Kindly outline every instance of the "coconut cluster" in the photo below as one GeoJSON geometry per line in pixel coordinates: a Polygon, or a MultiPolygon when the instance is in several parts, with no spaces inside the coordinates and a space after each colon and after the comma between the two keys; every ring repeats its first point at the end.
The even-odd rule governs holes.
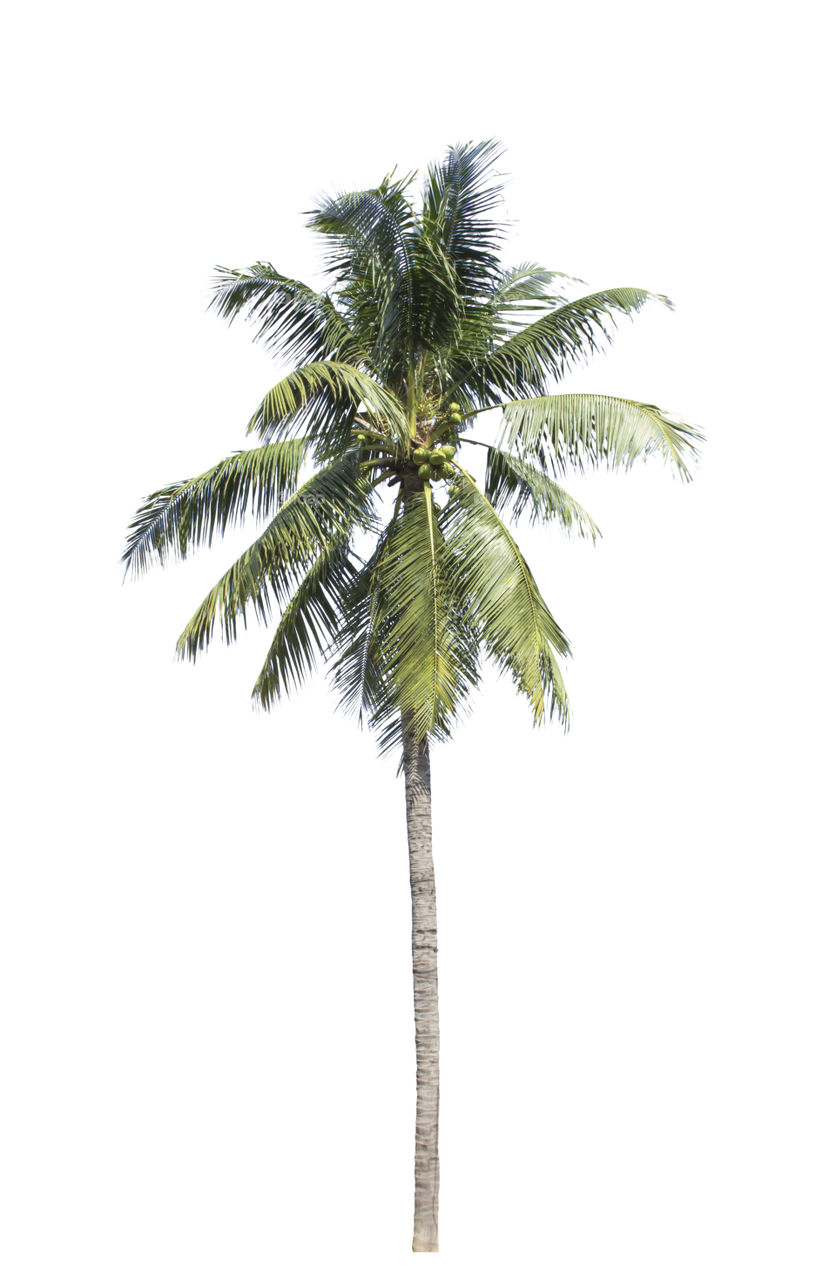
{"type": "MultiPolygon", "coordinates": [[[[429,424],[419,416],[421,431],[425,436],[425,442],[417,444],[410,454],[411,460],[417,467],[420,479],[434,481],[453,478],[457,469],[451,465],[456,452],[456,445],[450,442],[440,443],[441,438],[452,435],[456,439],[462,419],[461,407],[453,401],[445,413],[439,416],[431,430],[424,430],[429,424]]],[[[384,469],[379,479],[384,479],[386,475],[397,475],[397,446],[389,436],[369,424],[364,424],[363,429],[353,433],[356,444],[384,455],[378,459],[373,458],[361,464],[361,469],[384,469]]],[[[432,406],[427,403],[418,407],[432,414],[432,406]]]]}
{"type": "Polygon", "coordinates": [[[448,478],[454,474],[454,468],[450,465],[450,461],[455,455],[455,447],[449,444],[437,449],[418,448],[413,452],[413,459],[418,464],[418,474],[422,480],[448,478]]]}
{"type": "MultiPolygon", "coordinates": [[[[418,466],[418,476],[423,480],[431,480],[450,479],[455,473],[455,468],[450,464],[456,452],[455,444],[448,443],[441,445],[421,445],[413,450],[412,459],[418,466]]],[[[459,404],[452,402],[444,419],[440,432],[437,427],[434,434],[443,434],[448,427],[457,428],[462,420],[461,410],[459,404]]]]}

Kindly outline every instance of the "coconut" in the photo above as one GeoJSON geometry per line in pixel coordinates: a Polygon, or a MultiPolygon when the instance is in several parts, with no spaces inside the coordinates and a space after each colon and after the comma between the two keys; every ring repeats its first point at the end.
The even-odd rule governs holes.
{"type": "Polygon", "coordinates": [[[446,460],[445,454],[439,449],[434,449],[430,455],[430,462],[438,466],[446,460]]]}
{"type": "Polygon", "coordinates": [[[430,451],[422,446],[413,451],[413,459],[420,463],[428,461],[430,457],[430,451]]]}
{"type": "Polygon", "coordinates": [[[452,413],[461,413],[461,406],[455,402],[451,402],[449,406],[449,411],[452,413]]]}
{"type": "Polygon", "coordinates": [[[423,480],[427,480],[431,477],[432,469],[429,464],[425,463],[419,466],[418,473],[419,477],[423,480]]]}
{"type": "Polygon", "coordinates": [[[456,425],[460,424],[462,420],[461,414],[457,412],[452,412],[449,416],[449,421],[456,425]]]}
{"type": "Polygon", "coordinates": [[[442,446],[440,451],[446,459],[451,460],[454,456],[456,451],[454,445],[450,444],[446,444],[442,446]]]}

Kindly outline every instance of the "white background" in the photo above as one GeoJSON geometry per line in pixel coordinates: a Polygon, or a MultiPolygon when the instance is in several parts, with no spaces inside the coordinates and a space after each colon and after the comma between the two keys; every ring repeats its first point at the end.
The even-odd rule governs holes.
{"type": "Polygon", "coordinates": [[[7,29],[3,350],[7,366],[3,494],[6,798],[2,908],[2,1274],[10,1280],[193,1280],[412,1276],[670,1280],[833,1277],[834,1110],[832,760],[832,273],[824,176],[830,163],[825,37],[812,5],[590,6],[323,5],[294,11],[238,5],[32,6],[7,29]],[[270,259],[286,274],[314,277],[317,248],[301,216],[321,191],[375,184],[394,165],[418,169],[452,142],[495,135],[507,144],[509,261],[534,257],[598,286],[637,285],[670,294],[677,311],[648,310],[568,386],[650,399],[707,431],[703,462],[689,487],[655,466],[571,484],[605,530],[596,549],[549,532],[519,534],[546,596],[571,639],[572,732],[531,730],[523,702],[489,678],[470,720],[433,761],[442,1013],[442,1253],[423,1262],[410,1253],[414,1084],[407,866],[401,784],[370,738],[336,713],[322,677],[271,716],[253,714],[248,695],[268,641],[259,629],[189,668],[172,660],[179,629],[243,540],[123,586],[118,563],[125,526],[144,495],[243,446],[245,421],[278,372],[249,336],[204,313],[211,267],[270,259]]]}

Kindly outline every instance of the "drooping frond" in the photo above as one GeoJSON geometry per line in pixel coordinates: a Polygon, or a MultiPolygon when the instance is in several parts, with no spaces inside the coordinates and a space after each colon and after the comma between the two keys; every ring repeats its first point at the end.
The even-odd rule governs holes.
{"type": "Polygon", "coordinates": [[[394,515],[379,537],[377,545],[365,565],[360,568],[346,595],[341,628],[334,641],[333,654],[332,683],[339,695],[339,707],[348,713],[358,715],[360,723],[369,722],[385,701],[386,689],[380,656],[390,622],[386,615],[383,595],[377,575],[378,566],[396,529],[402,501],[400,497],[396,502],[394,515]]]}
{"type": "Polygon", "coordinates": [[[404,442],[410,437],[408,420],[401,404],[391,392],[355,366],[334,361],[319,361],[302,366],[287,375],[269,391],[250,420],[247,430],[266,440],[288,436],[294,428],[300,428],[314,442],[329,442],[338,430],[345,435],[355,414],[362,409],[381,421],[397,440],[404,442]]]}
{"type": "Polygon", "coordinates": [[[571,653],[569,643],[546,605],[517,544],[497,512],[471,479],[463,471],[457,484],[451,485],[450,496],[440,521],[457,581],[457,589],[466,602],[481,641],[500,669],[511,674],[519,691],[528,698],[536,724],[555,714],[565,724],[568,719],[568,700],[557,658],[571,653]]]}
{"type": "Polygon", "coordinates": [[[392,709],[397,708],[396,723],[391,713],[385,717],[390,736],[399,736],[401,714],[406,714],[419,738],[441,738],[448,735],[455,720],[457,708],[477,679],[472,655],[462,640],[454,597],[455,587],[429,483],[425,484],[423,492],[409,495],[396,528],[378,567],[379,582],[392,620],[386,643],[387,676],[393,691],[392,709]]]}
{"type": "Polygon", "coordinates": [[[213,536],[240,522],[248,514],[262,520],[284,502],[295,489],[309,442],[303,437],[235,453],[198,477],[168,486],[150,495],[139,509],[130,526],[123,559],[126,572],[142,573],[155,557],[164,565],[169,554],[183,558],[198,545],[211,545],[213,536]]]}
{"type": "Polygon", "coordinates": [[[176,645],[179,656],[193,659],[209,644],[217,621],[221,623],[227,644],[236,638],[239,618],[245,628],[249,608],[262,623],[270,620],[273,601],[281,602],[289,597],[301,573],[305,572],[320,553],[341,536],[348,537],[353,527],[369,529],[373,522],[369,505],[369,483],[358,471],[356,458],[350,454],[319,470],[288,499],[255,542],[243,553],[210,591],[185,628],[176,645]]]}
{"type": "Polygon", "coordinates": [[[304,283],[279,274],[270,263],[257,263],[241,272],[218,266],[212,288],[211,308],[230,322],[242,313],[255,327],[255,339],[263,343],[271,353],[280,352],[290,360],[306,362],[328,360],[347,362],[363,366],[368,363],[368,355],[328,294],[317,293],[304,283]]]}
{"type": "Polygon", "coordinates": [[[338,628],[343,601],[355,573],[348,550],[348,539],[341,534],[320,553],[301,581],[295,593],[283,612],[272,641],[264,664],[253,689],[253,699],[268,710],[283,694],[289,694],[303,683],[305,678],[313,669],[320,654],[328,649],[338,628]]]}
{"type": "Polygon", "coordinates": [[[556,520],[568,531],[576,532],[582,537],[589,536],[594,540],[600,536],[600,530],[587,512],[553,479],[534,464],[497,448],[488,447],[485,480],[485,496],[498,513],[510,508],[510,517],[514,522],[526,513],[532,520],[546,522],[556,520]]]}
{"type": "Polygon", "coordinates": [[[700,431],[652,405],[607,395],[568,393],[521,400],[504,405],[501,446],[508,450],[514,449],[551,465],[556,473],[564,473],[568,466],[630,467],[635,461],[656,453],[673,465],[683,479],[690,479],[689,467],[698,457],[697,445],[704,438],[700,431]]]}
{"type": "Polygon", "coordinates": [[[458,714],[464,709],[468,692],[478,682],[477,643],[475,632],[460,604],[430,489],[427,484],[423,492],[411,494],[399,507],[365,577],[357,580],[362,594],[345,630],[345,644],[335,664],[335,683],[342,692],[343,706],[360,708],[376,732],[383,752],[394,748],[400,741],[402,715],[407,714],[420,735],[439,740],[450,735],[458,714]]]}

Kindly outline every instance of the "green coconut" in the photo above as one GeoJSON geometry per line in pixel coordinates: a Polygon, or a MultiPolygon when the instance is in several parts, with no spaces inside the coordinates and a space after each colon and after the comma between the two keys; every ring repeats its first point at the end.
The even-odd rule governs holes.
{"type": "Polygon", "coordinates": [[[419,466],[418,473],[419,477],[423,480],[431,479],[432,469],[429,464],[425,463],[419,466]]]}
{"type": "Polygon", "coordinates": [[[430,462],[438,466],[446,460],[446,455],[439,449],[434,449],[430,455],[430,462]]]}
{"type": "Polygon", "coordinates": [[[442,446],[440,451],[448,461],[454,457],[456,451],[454,445],[450,444],[446,444],[442,446]]]}
{"type": "Polygon", "coordinates": [[[457,425],[461,423],[462,419],[462,415],[457,412],[451,412],[449,415],[449,421],[452,423],[457,425]]]}
{"type": "Polygon", "coordinates": [[[413,456],[414,460],[420,463],[428,461],[430,457],[430,450],[423,447],[420,447],[414,450],[413,456]]]}
{"type": "Polygon", "coordinates": [[[450,413],[461,413],[461,406],[455,402],[450,402],[449,409],[450,413]]]}

